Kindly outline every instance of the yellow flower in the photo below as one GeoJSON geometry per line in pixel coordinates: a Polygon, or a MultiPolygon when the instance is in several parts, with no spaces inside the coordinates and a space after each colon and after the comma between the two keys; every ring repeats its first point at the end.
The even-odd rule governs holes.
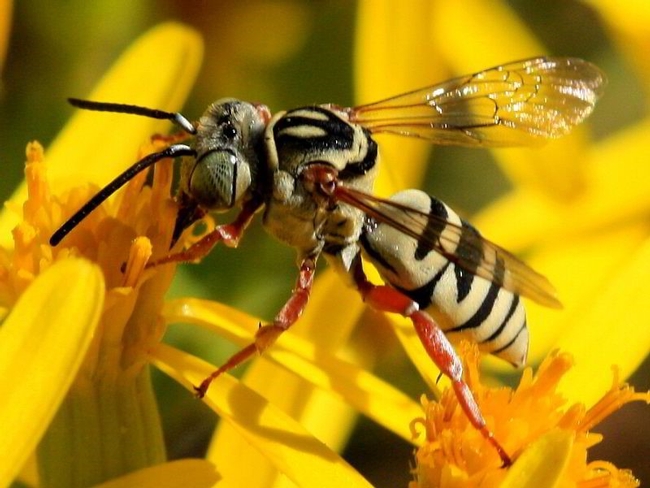
{"type": "MultiPolygon", "coordinates": [[[[573,134],[539,148],[503,149],[490,151],[513,187],[470,220],[492,241],[520,255],[555,285],[565,309],[559,312],[531,304],[527,306],[531,336],[530,363],[539,363],[551,349],[559,348],[575,356],[576,362],[558,388],[571,401],[593,406],[609,387],[611,365],[618,365],[622,377],[628,377],[647,356],[650,346],[650,333],[646,323],[650,314],[644,284],[650,273],[647,216],[650,178],[645,161],[650,160],[650,121],[646,113],[642,119],[594,143],[589,135],[589,123],[577,128],[573,134]]],[[[360,101],[367,102],[440,80],[548,52],[506,2],[475,0],[456,2],[422,0],[403,4],[387,1],[360,1],[357,30],[357,84],[360,101]]],[[[626,43],[621,48],[632,58],[641,74],[639,82],[648,84],[647,23],[641,22],[648,10],[631,1],[613,8],[606,2],[592,1],[614,33],[626,43]]],[[[421,162],[430,149],[421,143],[386,137],[382,142],[385,169],[380,191],[389,194],[397,188],[417,185],[417,178],[403,177],[401,171],[421,162]]],[[[414,364],[433,391],[446,388],[446,380],[437,383],[437,371],[421,347],[408,322],[395,319],[396,331],[414,364]]],[[[485,364],[502,378],[509,373],[508,366],[491,358],[485,364]]],[[[449,191],[459,202],[446,202],[455,205],[466,203],[460,192],[449,191]]],[[[590,59],[608,70],[607,56],[590,59]]],[[[622,83],[613,67],[613,85],[622,83]]],[[[563,54],[575,55],[570,46],[563,46],[563,54]]],[[[437,168],[458,164],[443,160],[437,168]]],[[[558,16],[558,28],[569,22],[558,16]]],[[[616,95],[607,92],[602,103],[607,106],[607,97],[616,95]]],[[[471,171],[482,172],[478,166],[471,166],[471,171]]],[[[462,157],[474,157],[468,151],[462,157]]],[[[594,119],[602,108],[597,106],[594,119]]]]}
{"type": "MultiPolygon", "coordinates": [[[[528,180],[513,176],[514,189],[483,210],[473,221],[496,242],[515,252],[527,251],[526,260],[546,275],[556,287],[564,306],[560,314],[534,305],[530,307],[531,343],[530,360],[537,363],[550,348],[558,348],[573,353],[577,365],[567,376],[562,389],[570,398],[592,404],[608,386],[608,371],[612,364],[618,365],[623,376],[629,376],[647,356],[650,349],[650,334],[645,324],[650,313],[645,297],[644,282],[650,270],[646,218],[649,205],[647,188],[650,184],[650,174],[643,163],[650,155],[646,141],[650,131],[650,120],[646,113],[644,118],[596,142],[583,137],[568,137],[566,144],[576,144],[550,161],[540,160],[539,164],[558,178],[573,179],[575,184],[560,194],[555,190],[530,184],[528,180]],[[506,222],[518,222],[517,226],[509,226],[506,222]]],[[[639,60],[647,56],[646,49],[639,49],[639,60]]],[[[605,16],[611,22],[617,22],[617,17],[605,16]]],[[[629,12],[628,19],[637,15],[629,12]]]]}
{"type": "MultiPolygon", "coordinates": [[[[3,439],[1,484],[11,481],[41,438],[37,454],[40,482],[47,485],[91,484],[164,460],[164,448],[146,365],[148,349],[162,336],[162,325],[158,311],[164,293],[174,274],[174,267],[143,271],[153,247],[163,249],[176,210],[169,196],[171,177],[169,164],[160,166],[152,189],[140,192],[145,175],[134,180],[125,196],[91,215],[63,245],[53,249],[47,242],[56,227],[97,189],[77,181],[102,181],[101,171],[116,171],[115,159],[122,152],[134,151],[139,142],[112,144],[110,130],[98,130],[85,115],[79,115],[64,131],[52,148],[46,167],[41,146],[34,143],[27,147],[26,183],[13,196],[0,218],[2,232],[0,301],[7,316],[3,327],[2,348],[17,343],[11,355],[3,356],[3,397],[12,399],[5,407],[23,411],[19,421],[3,415],[2,423],[15,429],[3,439]],[[152,215],[160,215],[159,225],[150,225],[152,215]],[[51,368],[66,359],[68,367],[51,368]],[[124,275],[119,271],[124,260],[127,266],[124,275]],[[21,367],[29,357],[30,368],[21,367]],[[16,448],[17,439],[22,439],[21,449],[16,448]],[[28,373],[30,381],[20,381],[28,373]]],[[[196,33],[172,23],[156,29],[131,48],[92,96],[122,98],[127,90],[132,100],[173,109],[181,103],[199,66],[201,45],[196,33]],[[130,80],[142,81],[149,67],[141,59],[175,68],[156,71],[160,78],[145,90],[135,91],[130,80]]],[[[125,139],[155,130],[150,121],[122,125],[125,139]]]]}
{"type": "MultiPolygon", "coordinates": [[[[145,482],[154,486],[174,475],[191,486],[211,486],[218,478],[237,485],[238,472],[232,479],[227,466],[214,456],[205,461],[189,460],[166,463],[162,431],[147,365],[152,362],[192,391],[215,367],[160,342],[166,323],[181,320],[234,331],[246,342],[259,321],[208,301],[181,299],[164,304],[164,296],[175,273],[175,264],[145,268],[148,261],[167,254],[177,208],[170,196],[172,178],[171,161],[157,162],[151,186],[145,186],[146,174],[136,175],[120,193],[91,213],[54,249],[47,241],[60,224],[98,190],[94,184],[79,186],[78,180],[105,181],[103,174],[90,175],[87,159],[99,146],[112,154],[108,157],[121,160],[111,147],[110,129],[100,120],[107,114],[80,114],[68,126],[46,157],[37,142],[27,146],[26,182],[7,205],[13,212],[0,215],[0,229],[12,228],[12,242],[0,249],[0,301],[7,315],[0,337],[1,392],[6,400],[0,410],[0,424],[12,426],[0,442],[0,485],[9,484],[35,449],[38,473],[22,473],[33,484],[56,486],[86,486],[110,480],[106,486],[134,486],[145,482]],[[38,352],[26,369],[25,359],[38,352]]],[[[365,480],[323,443],[269,401],[228,375],[214,382],[204,401],[234,428],[242,440],[264,454],[271,466],[301,486],[369,486],[365,480]]],[[[201,41],[193,31],[176,24],[162,24],[131,47],[90,99],[125,100],[122,90],[130,90],[135,79],[140,85],[150,62],[160,67],[143,92],[129,92],[128,101],[174,111],[191,85],[201,58],[201,41]]],[[[134,118],[138,123],[120,122],[134,132],[120,134],[137,147],[139,134],[156,132],[150,120],[134,118]]],[[[240,472],[248,472],[252,460],[241,456],[236,463],[240,472]]],[[[338,375],[355,373],[326,354],[322,360],[344,368],[338,375]]],[[[160,141],[154,141],[140,156],[160,149],[160,141]]],[[[197,238],[190,234],[176,244],[176,249],[197,238]]],[[[291,355],[285,360],[279,348],[280,361],[299,361],[291,355]]],[[[120,171],[113,166],[111,176],[120,171]]]]}
{"type": "MultiPolygon", "coordinates": [[[[137,409],[130,395],[110,395],[130,412],[150,412],[154,420],[140,431],[142,443],[129,446],[138,465],[110,466],[96,481],[158,463],[115,481],[133,485],[181,476],[195,486],[208,486],[218,479],[234,486],[284,485],[287,478],[297,485],[366,485],[365,480],[334,453],[344,446],[357,411],[363,413],[410,442],[409,420],[421,415],[417,404],[367,372],[372,362],[362,348],[346,347],[364,308],[356,292],[343,289],[340,279],[327,270],[317,279],[309,307],[297,326],[249,367],[241,383],[225,374],[211,388],[205,402],[223,418],[205,461],[164,463],[157,416],[148,383],[147,363],[151,362],[190,389],[212,371],[213,367],[158,341],[165,324],[196,323],[242,346],[250,343],[259,320],[218,304],[196,299],[162,300],[174,267],[144,270],[149,240],[154,255],[163,255],[169,203],[165,162],[158,166],[153,190],[136,191],[143,182],[139,179],[76,229],[76,249],[66,250],[66,240],[48,256],[47,237],[93,190],[75,188],[82,184],[102,185],[133,160],[143,140],[166,127],[138,117],[81,112],[46,153],[47,177],[52,189],[40,191],[31,204],[35,229],[46,229],[34,240],[23,230],[24,254],[16,254],[10,229],[25,227],[22,217],[26,191],[17,194],[0,217],[0,244],[5,250],[0,265],[8,266],[17,255],[22,267],[0,276],[0,296],[8,314],[5,325],[20,316],[23,297],[40,304],[65,277],[89,276],[85,294],[103,298],[82,300],[82,292],[70,287],[72,307],[81,302],[90,306],[62,325],[54,314],[50,326],[60,332],[75,328],[74,336],[61,333],[61,366],[51,367],[56,389],[40,398],[41,414],[35,424],[43,433],[77,370],[93,364],[88,358],[80,365],[84,349],[90,347],[91,358],[124,359],[143,399],[137,409]],[[116,322],[131,341],[118,351],[104,350],[88,338],[107,318],[98,315],[120,293],[134,301],[135,316],[116,322]],[[102,273],[81,259],[62,259],[66,253],[76,255],[100,257],[102,273]],[[126,278],[118,269],[130,254],[126,278]],[[134,236],[145,237],[132,246],[129,242],[134,236]],[[59,261],[72,263],[58,271],[59,261]],[[346,362],[335,356],[342,348],[346,362]]],[[[544,52],[513,13],[498,2],[409,2],[406,12],[398,2],[360,1],[357,34],[358,102],[371,101],[452,76],[544,52]]],[[[479,227],[493,240],[516,251],[530,251],[534,265],[556,282],[572,321],[592,305],[597,286],[590,282],[575,298],[563,280],[567,261],[584,257],[585,247],[575,247],[557,266],[557,273],[540,258],[548,252],[541,238],[549,231],[568,246],[577,231],[593,231],[590,222],[601,217],[618,224],[621,214],[615,205],[592,206],[591,183],[604,180],[610,168],[602,166],[597,180],[583,154],[604,159],[589,142],[586,128],[576,135],[538,150],[501,151],[497,157],[516,185],[512,195],[525,194],[526,199],[505,198],[478,218],[479,227]],[[533,231],[511,226],[513,220],[537,226],[533,231]],[[586,210],[593,218],[584,225],[574,226],[586,210]],[[532,215],[542,207],[544,220],[525,222],[532,215]],[[550,214],[554,211],[572,216],[565,222],[550,214]],[[573,207],[583,197],[587,203],[573,207]]],[[[175,111],[180,107],[198,63],[192,41],[174,38],[133,58],[110,90],[97,92],[88,98],[132,103],[175,111]],[[157,79],[141,82],[154,65],[157,79]]],[[[381,138],[385,164],[376,191],[386,196],[399,187],[419,187],[429,147],[416,141],[381,138]]],[[[539,361],[554,343],[583,343],[588,322],[581,320],[583,327],[562,337],[562,330],[569,321],[533,307],[530,315],[534,330],[532,359],[539,361]],[[554,338],[539,337],[544,330],[554,331],[554,338]]],[[[427,382],[435,390],[437,372],[418,344],[409,322],[396,320],[396,331],[427,382]]],[[[41,435],[31,431],[19,457],[1,457],[7,480],[13,478],[41,435]]],[[[239,39],[241,25],[249,25],[252,6],[227,10],[239,19],[228,28],[225,38],[239,39]]],[[[600,373],[590,400],[582,397],[583,389],[567,389],[565,395],[592,405],[601,394],[608,375],[600,373]]],[[[610,235],[615,251],[636,247],[645,230],[641,222],[626,242],[610,235]]],[[[634,141],[640,150],[647,123],[622,141],[611,140],[611,154],[634,141]]],[[[595,323],[621,341],[621,330],[607,325],[623,308],[613,308],[595,323]]],[[[309,20],[297,2],[284,2],[278,8],[297,22],[309,20]]],[[[25,420],[17,416],[24,400],[0,420],[17,418],[15,436],[27,435],[25,420]]],[[[239,80],[250,77],[245,67],[233,68],[227,63],[217,63],[219,70],[236,70],[230,85],[239,89],[239,80]]],[[[117,420],[88,416],[96,424],[116,430],[105,438],[116,447],[117,420]]],[[[304,39],[305,27],[286,22],[294,50],[304,39]]],[[[643,207],[638,207],[638,192],[628,197],[624,215],[642,217],[643,207]]],[[[49,432],[43,445],[55,453],[70,442],[49,432]]],[[[6,348],[16,343],[47,346],[50,335],[20,343],[13,331],[6,348]]],[[[277,55],[268,44],[261,51],[251,41],[247,55],[277,55]]],[[[637,350],[620,370],[626,376],[641,357],[637,350]]],[[[637,327],[633,341],[640,351],[648,334],[637,327]]],[[[623,297],[629,288],[615,288],[626,277],[621,273],[610,291],[623,297]]],[[[614,255],[607,266],[598,269],[603,279],[616,268],[614,255]]],[[[600,357],[604,369],[618,360],[608,351],[600,357]]],[[[64,403],[64,412],[77,411],[74,393],[64,403]]],[[[636,322],[644,319],[642,296],[638,295],[636,322]]],[[[11,363],[12,370],[41,382],[39,378],[11,363]]],[[[38,163],[40,151],[32,145],[31,160],[38,163]]],[[[240,56],[233,51],[219,59],[237,60],[240,56]]],[[[252,29],[255,36],[268,35],[259,27],[252,29]]],[[[623,150],[630,167],[635,156],[623,150]]],[[[214,94],[210,85],[209,98],[240,93],[214,94]]],[[[25,349],[18,349],[17,360],[25,357],[25,349]]],[[[582,368],[582,357],[570,374],[582,368]]],[[[627,298],[613,303],[632,305],[627,298]]],[[[267,101],[263,88],[257,99],[267,101]]],[[[54,294],[50,301],[66,302],[54,294]]],[[[582,267],[590,271],[594,259],[582,267]]],[[[609,301],[598,305],[600,314],[609,301]]],[[[116,310],[126,312],[120,301],[116,310]]],[[[522,450],[521,460],[531,448],[522,450]]]]}
{"type": "Polygon", "coordinates": [[[446,390],[438,402],[422,401],[425,417],[413,422],[414,435],[423,429],[426,439],[416,454],[415,481],[410,484],[411,488],[430,486],[445,487],[459,487],[464,486],[487,487],[614,486],[627,487],[640,486],[631,473],[604,461],[587,461],[587,450],[602,441],[602,435],[589,432],[600,422],[627,403],[634,401],[650,402],[650,393],[636,393],[632,387],[620,382],[616,371],[610,390],[588,410],[583,403],[568,404],[567,400],[558,391],[558,385],[574,363],[568,353],[551,353],[541,364],[535,375],[529,367],[524,370],[519,385],[514,391],[509,388],[490,388],[481,384],[478,365],[479,355],[477,346],[465,343],[459,348],[464,364],[468,383],[477,398],[485,416],[489,418],[495,433],[508,451],[516,457],[515,463],[508,470],[502,469],[497,454],[471,425],[460,408],[452,390],[446,390]]]}

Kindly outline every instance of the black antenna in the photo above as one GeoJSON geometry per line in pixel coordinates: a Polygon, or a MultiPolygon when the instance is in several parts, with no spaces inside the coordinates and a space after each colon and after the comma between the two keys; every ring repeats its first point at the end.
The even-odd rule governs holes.
{"type": "Polygon", "coordinates": [[[51,246],[55,246],[88,215],[116,191],[142,171],[162,159],[167,158],[174,158],[184,156],[196,156],[196,151],[189,146],[184,144],[174,144],[159,152],[151,154],[137,162],[122,173],[102,189],[82,207],[65,222],[51,237],[49,242],[51,246]]]}
{"type": "MultiPolygon", "coordinates": [[[[174,144],[159,152],[149,155],[137,162],[122,173],[102,189],[63,224],[50,238],[50,245],[55,246],[88,215],[116,191],[139,173],[164,158],[174,158],[182,156],[196,156],[196,152],[189,146],[184,144],[174,144]]],[[[73,98],[69,98],[68,102],[75,107],[87,110],[129,114],[164,120],[169,120],[191,135],[196,135],[196,129],[190,121],[179,113],[175,113],[133,105],[125,104],[92,101],[73,98]]]]}
{"type": "Polygon", "coordinates": [[[164,120],[168,120],[172,122],[189,134],[196,135],[196,129],[190,121],[181,114],[143,107],[134,105],[104,102],[100,102],[85,100],[74,98],[68,98],[68,102],[75,107],[87,110],[129,114],[164,120]]]}

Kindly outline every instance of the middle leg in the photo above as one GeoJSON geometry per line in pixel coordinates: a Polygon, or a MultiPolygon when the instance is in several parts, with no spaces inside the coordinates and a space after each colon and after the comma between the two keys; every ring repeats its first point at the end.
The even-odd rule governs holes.
{"type": "Polygon", "coordinates": [[[317,256],[304,258],[299,267],[299,276],[291,295],[272,323],[260,327],[255,335],[254,342],[243,348],[228,359],[225,363],[206,378],[199,386],[195,388],[197,396],[203,397],[207,391],[212,381],[225,372],[235,367],[248,359],[255,353],[261,353],[275,342],[280,335],[294,324],[302,314],[308,302],[313,284],[316,266],[317,256]]]}

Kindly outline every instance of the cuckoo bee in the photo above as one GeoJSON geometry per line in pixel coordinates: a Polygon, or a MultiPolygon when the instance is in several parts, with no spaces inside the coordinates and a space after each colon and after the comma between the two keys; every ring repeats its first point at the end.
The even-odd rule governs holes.
{"type": "Polygon", "coordinates": [[[447,375],[469,420],[497,450],[505,465],[511,460],[490,431],[462,375],[462,365],[450,343],[468,337],[484,350],[520,367],[527,359],[528,334],[522,296],[551,307],[560,306],[552,285],[542,276],[502,248],[490,242],[442,202],[418,190],[404,190],[385,200],[371,194],[379,160],[375,134],[388,133],[425,139],[433,143],[481,147],[525,145],[564,135],[591,113],[607,80],[596,66],[576,58],[536,57],[489,69],[352,109],[329,104],[302,107],[272,115],[266,106],[229,98],[215,101],[194,124],[180,114],[129,105],[70,99],[73,106],[89,110],[116,112],[170,120],[182,129],[189,144],[176,135],[165,149],[141,159],[105,187],[54,233],[49,242],[55,247],[90,212],[136,174],[164,158],[182,158],[180,187],[177,196],[179,207],[172,245],[184,230],[208,212],[222,212],[236,207],[242,209],[233,222],[218,226],[191,247],[158,260],[150,265],[199,260],[219,241],[234,248],[256,213],[261,212],[263,225],[270,234],[298,251],[299,277],[289,299],[272,322],[259,329],[252,344],[240,351],[196,388],[201,397],[216,377],[266,348],[297,321],[308,302],[318,258],[322,255],[361,295],[363,300],[378,310],[400,314],[411,320],[427,353],[443,374],[447,375]],[[385,284],[372,284],[363,272],[364,259],[377,267],[385,284]]]}

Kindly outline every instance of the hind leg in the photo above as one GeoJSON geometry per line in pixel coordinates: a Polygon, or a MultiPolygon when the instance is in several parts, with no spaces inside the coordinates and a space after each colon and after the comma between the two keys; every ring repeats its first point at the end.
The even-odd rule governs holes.
{"type": "Polygon", "coordinates": [[[490,443],[497,451],[505,467],[513,463],[505,450],[496,439],[487,426],[479,407],[472,393],[467,384],[463,379],[463,367],[460,359],[444,333],[429,314],[420,310],[418,304],[402,293],[391,287],[384,285],[375,285],[368,281],[362,267],[361,259],[357,255],[351,271],[357,287],[364,301],[377,310],[399,314],[411,320],[422,344],[430,357],[443,374],[450,378],[452,385],[461,407],[471,423],[490,443]]]}

